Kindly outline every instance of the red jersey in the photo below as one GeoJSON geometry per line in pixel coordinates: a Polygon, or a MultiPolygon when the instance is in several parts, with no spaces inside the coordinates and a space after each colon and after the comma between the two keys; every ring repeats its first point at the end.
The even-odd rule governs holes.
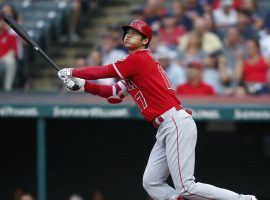
{"type": "MultiPolygon", "coordinates": [[[[233,8],[236,9],[241,9],[243,5],[243,0],[233,0],[233,8]]],[[[211,5],[212,9],[215,9],[220,7],[221,1],[222,0],[216,0],[212,1],[211,5]]]]}
{"type": "Polygon", "coordinates": [[[256,62],[252,64],[246,61],[244,61],[243,66],[243,79],[245,82],[254,83],[266,83],[267,81],[267,74],[268,66],[264,58],[262,57],[260,57],[256,62]]]}
{"type": "Polygon", "coordinates": [[[177,88],[177,94],[180,95],[214,95],[215,93],[213,87],[203,82],[200,82],[198,85],[194,86],[188,82],[182,85],[179,85],[177,88]]]}
{"type": "Polygon", "coordinates": [[[1,34],[0,32],[0,57],[2,57],[6,55],[9,51],[13,51],[16,56],[18,51],[17,44],[17,40],[16,36],[9,33],[8,30],[4,30],[1,34]]]}
{"type": "Polygon", "coordinates": [[[152,55],[147,49],[144,49],[131,54],[112,64],[116,72],[120,78],[125,80],[127,84],[127,89],[130,94],[136,103],[142,114],[144,118],[148,121],[153,121],[157,117],[166,111],[175,106],[179,106],[181,102],[177,99],[175,91],[170,82],[167,76],[158,61],[155,60],[152,55]]]}
{"type": "Polygon", "coordinates": [[[179,37],[183,35],[185,33],[185,29],[181,26],[177,26],[170,32],[166,32],[164,28],[161,28],[159,31],[160,42],[166,45],[177,45],[179,37]]]}

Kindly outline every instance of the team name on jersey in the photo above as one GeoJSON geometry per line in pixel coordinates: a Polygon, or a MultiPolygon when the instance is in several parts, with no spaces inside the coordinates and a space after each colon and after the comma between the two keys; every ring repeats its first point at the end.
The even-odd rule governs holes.
{"type": "Polygon", "coordinates": [[[168,77],[163,68],[159,62],[153,55],[149,50],[147,53],[153,60],[153,61],[157,63],[158,69],[166,85],[169,90],[175,90],[175,89],[172,85],[168,77]]]}

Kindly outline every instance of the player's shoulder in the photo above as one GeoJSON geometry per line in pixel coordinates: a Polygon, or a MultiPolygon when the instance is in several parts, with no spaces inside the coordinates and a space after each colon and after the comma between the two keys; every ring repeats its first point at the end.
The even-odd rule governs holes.
{"type": "Polygon", "coordinates": [[[152,61],[157,62],[157,61],[154,56],[151,52],[151,51],[147,49],[145,49],[135,52],[133,56],[137,59],[135,60],[139,60],[143,62],[147,62],[152,61]]]}
{"type": "Polygon", "coordinates": [[[127,55],[126,55],[120,58],[113,63],[113,64],[128,65],[131,63],[132,63],[133,58],[129,56],[131,55],[129,54],[127,55]]]}
{"type": "Polygon", "coordinates": [[[130,53],[127,55],[118,60],[119,62],[120,60],[120,62],[133,60],[134,61],[141,57],[144,57],[148,55],[148,51],[142,50],[141,51],[133,52],[135,53],[130,53]]]}
{"type": "Polygon", "coordinates": [[[147,49],[142,49],[144,50],[137,51],[133,53],[131,53],[119,59],[114,63],[118,64],[123,63],[124,65],[124,63],[128,64],[137,65],[139,63],[141,63],[147,60],[152,59],[154,58],[150,51],[147,49]]]}

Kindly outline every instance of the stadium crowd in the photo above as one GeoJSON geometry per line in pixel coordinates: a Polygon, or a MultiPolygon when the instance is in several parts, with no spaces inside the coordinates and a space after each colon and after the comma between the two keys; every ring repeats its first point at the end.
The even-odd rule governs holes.
{"type": "MultiPolygon", "coordinates": [[[[25,58],[26,50],[26,45],[23,41],[4,21],[0,19],[0,76],[2,81],[0,81],[0,90],[9,91],[16,89],[21,89],[25,90],[29,89],[29,71],[26,62],[29,58],[25,58]]],[[[61,37],[58,44],[63,43],[69,43],[74,44],[80,40],[80,24],[81,16],[97,4],[96,0],[51,0],[51,2],[47,2],[49,4],[53,2],[58,4],[59,9],[66,6],[64,5],[69,5],[71,7],[68,27],[61,33],[61,37]]],[[[25,19],[23,15],[19,12],[17,6],[18,6],[26,10],[33,5],[38,2],[46,2],[45,0],[11,0],[13,1],[5,0],[0,0],[0,12],[6,15],[10,16],[20,25],[24,27],[25,22],[29,19],[25,19]]],[[[54,12],[48,11],[47,15],[48,19],[53,18],[57,15],[54,12]]],[[[43,25],[38,18],[35,22],[39,28],[44,27],[44,23],[43,25]]],[[[34,31],[25,29],[31,37],[34,31]]],[[[31,12],[30,8],[27,13],[31,12]]],[[[32,18],[35,17],[33,12],[32,18]]],[[[31,8],[35,10],[35,7],[31,8]]],[[[61,23],[60,26],[64,26],[61,23]]],[[[36,30],[36,27],[32,28],[36,30]]]]}
{"type": "MultiPolygon", "coordinates": [[[[179,95],[227,95],[231,96],[256,95],[264,95],[269,94],[270,72],[269,68],[270,56],[270,31],[269,10],[260,8],[255,0],[174,0],[170,1],[152,0],[147,0],[143,6],[137,4],[131,8],[130,14],[135,18],[145,20],[153,29],[154,35],[149,48],[155,57],[163,66],[176,90],[179,95]]],[[[84,60],[80,59],[77,67],[106,64],[110,63],[122,57],[127,53],[121,44],[121,36],[120,25],[113,25],[108,28],[101,38],[101,42],[100,46],[90,52],[89,56],[84,60]]],[[[98,80],[102,83],[110,83],[114,80],[98,80]]]]}
{"type": "MultiPolygon", "coordinates": [[[[265,95],[270,93],[270,72],[269,68],[270,56],[270,25],[269,10],[260,7],[257,0],[147,0],[144,5],[136,4],[129,10],[132,18],[142,19],[152,26],[154,35],[149,48],[155,57],[163,66],[179,95],[227,95],[231,96],[248,95],[265,95]]],[[[9,29],[0,20],[0,74],[5,71],[4,90],[10,91],[13,85],[16,72],[20,74],[20,87],[26,87],[26,70],[23,63],[22,43],[13,31],[9,29]]],[[[127,54],[122,44],[122,33],[119,24],[113,24],[102,34],[100,45],[91,50],[87,58],[79,58],[76,62],[77,67],[96,65],[104,65],[116,61],[127,54]]],[[[70,39],[75,42],[80,39],[76,31],[82,0],[73,0],[73,14],[70,32],[70,39]]],[[[20,23],[18,15],[12,8],[7,5],[0,8],[3,12],[11,14],[20,23]]],[[[113,83],[113,79],[97,80],[103,84],[113,83]]]]}

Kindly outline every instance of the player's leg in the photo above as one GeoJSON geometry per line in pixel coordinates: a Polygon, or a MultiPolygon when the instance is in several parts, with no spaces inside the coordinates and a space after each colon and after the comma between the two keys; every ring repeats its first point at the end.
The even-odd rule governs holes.
{"type": "Polygon", "coordinates": [[[178,196],[176,190],[171,187],[165,182],[167,179],[169,175],[169,169],[167,164],[165,147],[163,146],[157,141],[154,146],[152,150],[145,170],[143,178],[143,187],[154,200],[169,200],[173,198],[174,197],[178,196]]]}
{"type": "Polygon", "coordinates": [[[195,157],[195,149],[197,137],[197,130],[196,125],[192,117],[185,113],[185,111],[179,111],[178,114],[171,118],[170,123],[166,123],[168,127],[166,128],[172,131],[166,135],[166,152],[167,160],[169,168],[176,190],[184,197],[188,199],[204,199],[227,200],[238,200],[251,199],[251,196],[242,196],[234,192],[207,184],[199,183],[195,183],[194,173],[195,157]]]}

